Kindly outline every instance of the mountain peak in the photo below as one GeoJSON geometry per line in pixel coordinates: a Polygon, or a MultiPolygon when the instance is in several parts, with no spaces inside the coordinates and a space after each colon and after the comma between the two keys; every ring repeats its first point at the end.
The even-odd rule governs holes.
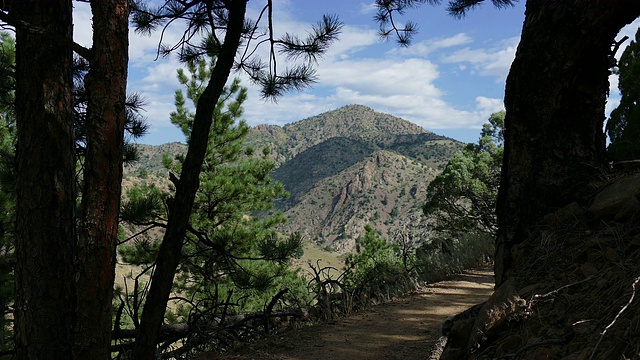
{"type": "Polygon", "coordinates": [[[351,104],[280,127],[276,126],[259,126],[252,128],[251,145],[255,148],[269,147],[274,159],[280,164],[317,145],[331,139],[340,138],[346,138],[366,144],[373,150],[388,148],[392,146],[398,146],[402,143],[412,143],[416,141],[451,141],[457,144],[457,141],[432,133],[413,123],[392,115],[378,112],[366,106],[355,104],[351,104]]]}
{"type": "MultiPolygon", "coordinates": [[[[379,112],[362,105],[352,104],[284,126],[263,125],[252,128],[245,144],[259,150],[265,147],[270,149],[270,157],[275,160],[278,167],[271,173],[272,178],[281,182],[290,194],[290,199],[279,201],[276,205],[289,220],[281,230],[288,232],[299,231],[308,239],[344,251],[349,251],[367,224],[371,224],[385,236],[394,236],[401,230],[417,239],[423,238],[428,228],[427,220],[422,214],[421,204],[426,197],[426,186],[452,155],[463,147],[461,143],[425,130],[419,126],[397,117],[379,112]]],[[[147,149],[148,159],[161,166],[161,148],[147,149]]],[[[184,145],[168,144],[171,148],[169,152],[184,151],[184,145]]]]}
{"type": "Polygon", "coordinates": [[[311,135],[311,131],[314,137],[320,137],[324,139],[339,136],[366,138],[370,137],[371,133],[383,132],[390,135],[398,135],[428,133],[430,132],[417,125],[405,120],[392,115],[378,112],[368,107],[361,105],[352,104],[333,110],[290,124],[284,126],[284,129],[311,135]]]}

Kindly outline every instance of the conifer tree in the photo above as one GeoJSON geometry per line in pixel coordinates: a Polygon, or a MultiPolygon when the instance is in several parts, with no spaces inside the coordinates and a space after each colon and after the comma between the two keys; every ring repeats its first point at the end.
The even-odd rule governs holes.
{"type": "Polygon", "coordinates": [[[316,58],[324,53],[340,32],[342,25],[335,16],[324,16],[305,40],[289,33],[277,38],[273,30],[273,1],[267,1],[256,21],[246,19],[247,1],[214,0],[207,2],[182,2],[168,1],[156,8],[150,8],[140,1],[132,5],[134,21],[139,31],[149,32],[159,27],[166,28],[178,19],[185,20],[187,29],[179,42],[173,45],[160,44],[159,51],[165,55],[177,51],[181,60],[186,62],[214,56],[216,60],[210,77],[198,99],[187,153],[182,164],[179,178],[176,182],[176,192],[169,210],[169,217],[164,238],[158,252],[157,263],[143,313],[133,356],[142,360],[153,358],[159,333],[187,230],[199,183],[201,167],[204,162],[215,108],[222,95],[231,71],[236,68],[245,71],[253,81],[261,85],[263,97],[274,98],[290,90],[303,88],[313,83],[315,76],[313,65],[316,58]],[[293,60],[297,59],[301,62],[292,67],[278,70],[276,50],[293,60]],[[269,58],[265,61],[255,57],[257,48],[264,44],[269,46],[269,58]],[[260,24],[262,20],[268,23],[265,31],[260,24]]]}
{"type": "MultiPolygon", "coordinates": [[[[231,313],[261,310],[270,298],[285,288],[303,284],[295,273],[289,270],[290,260],[301,252],[301,238],[297,234],[281,239],[273,227],[285,221],[280,212],[268,217],[253,216],[255,212],[270,209],[276,199],[287,196],[282,184],[272,180],[269,175],[275,164],[268,156],[267,150],[258,155],[244,144],[249,128],[240,118],[243,111],[242,104],[246,98],[246,88],[241,87],[239,80],[235,79],[224,89],[213,113],[207,149],[191,214],[177,272],[175,292],[180,294],[178,311],[167,313],[168,318],[188,324],[193,331],[188,336],[199,339],[182,347],[180,353],[190,351],[194,345],[216,347],[216,338],[206,341],[207,331],[216,318],[231,313]],[[282,278],[287,279],[289,284],[283,283],[282,278]]],[[[175,94],[176,110],[171,113],[171,121],[182,130],[189,143],[191,141],[194,116],[187,101],[197,104],[203,90],[203,85],[211,75],[213,64],[202,60],[195,63],[188,63],[187,71],[178,70],[178,79],[186,88],[186,93],[178,89],[175,94]]],[[[164,228],[170,215],[162,202],[172,202],[172,194],[159,194],[156,188],[139,189],[134,187],[121,213],[127,222],[140,225],[157,224],[164,228]]],[[[133,247],[123,247],[121,251],[126,261],[153,263],[158,248],[142,241],[133,247]]],[[[185,159],[182,154],[172,159],[165,153],[164,165],[172,173],[171,178],[178,182],[175,174],[181,172],[185,159]]]]}
{"type": "Polygon", "coordinates": [[[611,142],[608,148],[608,155],[614,160],[625,160],[640,159],[640,105],[637,103],[640,98],[640,81],[638,81],[640,74],[640,28],[635,34],[635,40],[630,43],[621,56],[617,69],[619,76],[619,88],[621,95],[620,105],[612,111],[610,118],[607,124],[607,132],[611,142]]]}
{"type": "Polygon", "coordinates": [[[480,138],[477,144],[470,144],[463,150],[457,153],[448,161],[443,172],[431,181],[428,187],[428,199],[423,208],[425,215],[435,215],[436,221],[435,230],[442,232],[445,237],[457,237],[465,233],[488,234],[494,237],[497,228],[495,210],[503,153],[502,142],[503,138],[505,111],[491,114],[488,123],[484,124],[480,138]]]}
{"type": "Polygon", "coordinates": [[[109,357],[111,314],[111,301],[122,164],[122,144],[126,87],[128,32],[128,1],[114,0],[97,0],[91,2],[94,32],[92,48],[88,49],[73,42],[72,5],[71,0],[32,1],[6,1],[1,4],[0,20],[16,31],[16,87],[15,108],[17,148],[14,166],[16,179],[15,244],[15,355],[16,359],[33,358],[80,358],[105,359],[109,357]],[[90,62],[90,81],[84,82],[88,89],[85,163],[82,169],[82,199],[79,207],[77,201],[77,181],[73,78],[73,52],[90,62]]]}

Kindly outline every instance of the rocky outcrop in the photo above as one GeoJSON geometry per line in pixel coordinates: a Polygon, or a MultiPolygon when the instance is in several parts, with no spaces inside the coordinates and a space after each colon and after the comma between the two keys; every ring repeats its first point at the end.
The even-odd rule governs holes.
{"type": "Polygon", "coordinates": [[[594,198],[587,210],[590,215],[597,219],[602,219],[620,221],[626,220],[640,210],[640,172],[635,174],[621,178],[601,190],[594,198]]]}
{"type": "Polygon", "coordinates": [[[371,224],[385,236],[392,238],[400,230],[406,231],[416,239],[423,238],[428,229],[428,220],[422,215],[421,200],[426,198],[426,187],[421,184],[426,183],[436,175],[436,171],[422,164],[390,151],[379,151],[336,175],[318,182],[310,191],[302,196],[299,203],[285,211],[285,215],[289,220],[283,227],[284,232],[299,231],[308,239],[333,248],[341,252],[348,252],[352,250],[356,239],[363,234],[365,225],[371,224]]]}

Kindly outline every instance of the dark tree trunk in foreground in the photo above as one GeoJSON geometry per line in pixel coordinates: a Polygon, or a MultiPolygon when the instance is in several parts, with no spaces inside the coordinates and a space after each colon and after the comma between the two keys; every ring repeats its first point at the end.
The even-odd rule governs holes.
{"type": "Polygon", "coordinates": [[[188,150],[179,181],[176,187],[175,198],[170,209],[166,232],[158,254],[150,288],[143,310],[140,326],[133,357],[138,360],[153,359],[156,347],[156,342],[164,317],[167,302],[172,288],[173,280],[180,259],[184,238],[198,187],[201,168],[205,157],[214,110],[232,69],[236,53],[240,43],[246,8],[246,1],[228,1],[228,22],[224,42],[216,59],[216,63],[207,86],[198,101],[188,150]]]}
{"type": "MultiPolygon", "coordinates": [[[[16,93],[17,145],[16,197],[16,257],[15,278],[16,284],[15,313],[15,353],[17,359],[71,359],[75,322],[75,283],[73,279],[75,240],[75,148],[73,127],[72,64],[72,48],[54,42],[41,34],[18,26],[16,33],[17,88],[16,93]]],[[[72,0],[28,1],[14,1],[10,10],[11,16],[70,41],[72,36],[72,0]]]]}
{"type": "Polygon", "coordinates": [[[88,101],[86,119],[86,154],[84,167],[81,210],[78,234],[77,271],[77,328],[74,353],[75,359],[110,359],[111,329],[111,311],[115,266],[122,174],[128,51],[128,0],[91,0],[93,19],[93,46],[90,61],[90,69],[85,79],[88,101]]]}
{"type": "Polygon", "coordinates": [[[506,112],[505,153],[498,202],[498,229],[496,256],[496,284],[499,285],[507,279],[512,269],[514,258],[512,251],[514,246],[526,240],[532,227],[548,212],[574,201],[579,201],[592,190],[589,182],[606,173],[608,167],[605,155],[605,137],[603,131],[604,113],[611,56],[612,45],[619,30],[640,15],[640,0],[596,0],[586,1],[570,0],[556,1],[528,0],[526,7],[526,14],[521,40],[507,80],[505,99],[506,112]]]}

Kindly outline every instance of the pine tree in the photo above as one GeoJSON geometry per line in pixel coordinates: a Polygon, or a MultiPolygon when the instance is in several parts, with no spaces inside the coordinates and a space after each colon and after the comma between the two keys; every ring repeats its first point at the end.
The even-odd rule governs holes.
{"type": "Polygon", "coordinates": [[[0,264],[0,351],[12,348],[12,327],[7,317],[10,312],[9,306],[13,303],[14,295],[14,281],[13,277],[14,263],[14,233],[13,224],[15,220],[15,176],[13,166],[15,154],[15,116],[14,112],[15,82],[14,72],[15,66],[15,41],[9,34],[2,32],[0,36],[0,210],[0,264]]]}
{"type": "Polygon", "coordinates": [[[176,192],[169,211],[170,216],[164,238],[158,251],[157,266],[153,275],[141,321],[133,356],[142,360],[153,358],[157,340],[183,244],[199,184],[199,175],[206,156],[207,146],[215,108],[233,69],[241,69],[255,82],[262,86],[262,95],[267,98],[274,98],[292,89],[301,89],[311,85],[315,79],[314,63],[317,57],[324,53],[340,32],[342,25],[335,16],[324,16],[305,40],[289,33],[277,39],[273,31],[273,1],[267,1],[257,21],[246,19],[246,1],[227,1],[215,0],[208,2],[182,2],[168,1],[158,8],[150,9],[141,1],[133,2],[133,18],[139,31],[150,32],[159,27],[166,28],[178,19],[184,20],[187,26],[184,35],[178,43],[170,46],[163,44],[159,47],[160,52],[166,55],[178,50],[179,57],[183,62],[195,61],[208,57],[215,57],[216,61],[210,77],[198,99],[188,148],[176,186],[176,192]],[[278,71],[276,49],[290,58],[302,60],[296,66],[278,71]],[[264,61],[254,56],[261,44],[269,44],[269,59],[264,61]],[[266,32],[262,35],[261,20],[269,23],[266,32]],[[196,43],[193,39],[202,39],[196,43]],[[235,58],[241,53],[240,59],[235,58]]]}
{"type": "MultiPolygon", "coordinates": [[[[254,149],[243,146],[250,127],[240,119],[242,112],[242,104],[246,98],[246,89],[240,86],[239,80],[235,79],[226,87],[216,108],[206,156],[200,177],[200,186],[194,204],[187,243],[183,249],[185,260],[181,266],[182,275],[189,273],[189,282],[182,282],[192,295],[202,290],[205,298],[216,284],[225,284],[232,292],[236,288],[235,298],[245,297],[242,289],[263,292],[267,295],[281,289],[271,289],[272,279],[286,271],[289,259],[301,250],[300,238],[295,236],[280,242],[273,227],[286,221],[279,212],[265,218],[250,216],[255,212],[272,208],[275,200],[287,196],[282,184],[273,180],[268,176],[276,164],[263,153],[253,157],[254,149]],[[280,263],[280,268],[265,263],[280,263]]],[[[210,76],[211,69],[204,60],[189,66],[190,78],[182,71],[177,72],[180,82],[187,87],[187,98],[196,104],[203,89],[200,84],[210,76]]],[[[182,129],[186,137],[190,140],[193,117],[186,106],[183,94],[179,89],[176,93],[176,111],[171,114],[171,121],[182,129]]],[[[183,159],[178,157],[177,161],[165,164],[172,170],[179,172],[183,159]]],[[[215,302],[221,299],[209,299],[215,302]]]]}
{"type": "MultiPolygon", "coordinates": [[[[214,321],[214,317],[222,317],[229,313],[261,310],[272,297],[286,286],[294,288],[302,282],[289,268],[290,260],[301,252],[301,239],[297,234],[281,239],[274,227],[285,220],[279,212],[267,217],[252,216],[258,211],[271,209],[275,200],[287,195],[282,185],[268,177],[276,164],[267,157],[268,153],[254,154],[254,150],[244,145],[249,128],[241,119],[242,105],[246,98],[246,91],[236,79],[224,88],[214,111],[207,149],[185,241],[182,247],[174,292],[180,294],[178,310],[167,314],[168,319],[189,324],[194,329],[204,329],[214,321]],[[282,283],[282,278],[287,279],[289,284],[282,283]]],[[[211,73],[213,64],[202,61],[188,64],[188,71],[178,70],[178,79],[186,88],[186,95],[181,89],[175,92],[176,110],[171,113],[171,121],[182,130],[189,143],[191,139],[194,115],[187,104],[188,100],[196,104],[211,73]]],[[[159,194],[156,188],[134,189],[129,194],[129,199],[124,205],[122,213],[126,220],[135,224],[144,225],[156,222],[165,226],[170,214],[163,213],[163,201],[171,203],[173,194],[159,194]]],[[[133,248],[124,246],[121,251],[125,259],[135,262],[153,261],[157,248],[142,240],[133,248]]],[[[180,173],[184,163],[184,155],[172,159],[165,155],[164,164],[173,174],[180,173]]],[[[204,341],[208,332],[195,330],[190,336],[198,338],[197,344],[217,345],[215,338],[204,341]]],[[[179,351],[189,351],[195,342],[191,342],[179,351]]],[[[176,176],[171,175],[175,182],[180,183],[176,176]]]]}
{"type": "MultiPolygon", "coordinates": [[[[126,2],[110,1],[92,4],[95,28],[93,51],[71,42],[71,2],[24,2],[3,3],[2,20],[15,28],[19,46],[15,52],[11,37],[3,35],[0,106],[2,110],[2,206],[2,253],[14,256],[11,244],[15,243],[16,293],[2,291],[2,303],[15,302],[15,315],[16,357],[108,358],[109,354],[111,317],[111,300],[115,243],[110,220],[117,217],[123,156],[120,150],[125,129],[134,137],[141,136],[146,126],[137,113],[139,102],[125,100],[126,66],[127,16],[126,2]],[[105,142],[111,146],[105,154],[98,154],[105,142]],[[94,221],[97,213],[103,221],[94,221]],[[14,155],[15,146],[21,150],[14,155]]],[[[14,287],[13,261],[7,262],[2,257],[2,283],[14,287]]]]}
{"type": "Polygon", "coordinates": [[[488,234],[494,236],[497,228],[495,210],[503,153],[502,142],[503,138],[505,111],[491,114],[488,123],[484,124],[480,138],[477,144],[470,144],[463,150],[457,153],[448,161],[443,172],[431,181],[428,187],[428,199],[423,208],[425,215],[435,215],[436,221],[435,230],[441,232],[444,237],[457,237],[465,233],[488,234]]]}
{"type": "Polygon", "coordinates": [[[614,161],[640,159],[640,105],[637,103],[640,98],[640,83],[638,80],[640,76],[640,28],[635,34],[635,40],[630,43],[623,53],[618,63],[619,87],[621,98],[619,106],[612,111],[610,118],[607,124],[607,132],[611,142],[608,148],[608,154],[614,161]]]}

